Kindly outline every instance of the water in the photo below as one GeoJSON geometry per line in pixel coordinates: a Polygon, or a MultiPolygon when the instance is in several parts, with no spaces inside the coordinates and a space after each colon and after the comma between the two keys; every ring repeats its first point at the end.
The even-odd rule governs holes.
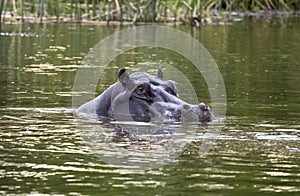
{"type": "MultiPolygon", "coordinates": [[[[100,194],[107,195],[184,195],[215,194],[269,193],[278,192],[297,194],[300,190],[300,125],[299,121],[300,101],[300,54],[300,22],[299,18],[279,18],[264,20],[252,18],[226,26],[206,26],[196,29],[183,26],[178,28],[197,38],[209,51],[219,66],[225,83],[227,94],[227,113],[225,124],[212,148],[204,157],[198,154],[202,141],[189,141],[184,151],[176,158],[175,162],[153,169],[147,170],[105,162],[87,144],[72,114],[64,112],[72,107],[72,89],[75,76],[83,58],[95,44],[108,35],[127,27],[68,24],[23,25],[9,24],[1,26],[0,41],[0,104],[0,194],[51,194],[84,195],[100,194]]],[[[166,51],[151,48],[146,50],[137,49],[117,58],[106,70],[98,85],[98,92],[102,91],[115,81],[117,70],[121,67],[131,67],[142,59],[145,61],[162,58],[186,74],[202,101],[210,103],[209,93],[203,79],[195,74],[188,61],[166,51]]],[[[124,145],[124,141],[115,141],[115,144],[124,145]]],[[[137,162],[144,160],[142,155],[137,162]]]]}

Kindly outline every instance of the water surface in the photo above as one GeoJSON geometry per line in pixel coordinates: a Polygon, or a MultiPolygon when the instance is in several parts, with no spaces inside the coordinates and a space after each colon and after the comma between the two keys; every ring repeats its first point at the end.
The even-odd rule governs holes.
{"type": "MultiPolygon", "coordinates": [[[[105,37],[126,27],[112,26],[101,26],[70,24],[46,24],[42,25],[28,24],[19,25],[13,24],[2,25],[0,33],[0,125],[0,194],[52,194],[85,195],[97,194],[110,195],[167,195],[196,195],[200,193],[225,194],[290,192],[295,194],[300,192],[300,125],[299,121],[300,101],[300,55],[300,20],[296,18],[277,18],[265,20],[254,18],[224,26],[204,26],[197,29],[184,26],[175,27],[190,34],[201,42],[209,51],[219,66],[225,83],[227,94],[227,114],[224,126],[212,149],[204,156],[200,156],[198,151],[202,141],[189,142],[184,150],[173,163],[149,170],[105,163],[86,143],[72,114],[64,112],[72,106],[72,89],[75,76],[83,58],[95,44],[105,37]]],[[[194,87],[200,100],[210,104],[210,97],[205,82],[188,62],[180,56],[161,49],[146,48],[130,51],[114,60],[107,68],[98,85],[99,93],[115,81],[117,70],[122,67],[132,68],[136,64],[142,61],[150,61],[161,59],[173,65],[185,74],[194,87]]],[[[183,92],[181,97],[189,97],[183,92]]],[[[142,156],[136,161],[144,161],[142,156]]]]}

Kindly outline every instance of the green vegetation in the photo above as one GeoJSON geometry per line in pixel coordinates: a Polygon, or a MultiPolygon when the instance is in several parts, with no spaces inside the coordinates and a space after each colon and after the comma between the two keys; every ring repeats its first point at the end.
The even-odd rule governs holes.
{"type": "Polygon", "coordinates": [[[163,22],[178,21],[188,22],[193,18],[202,18],[209,17],[215,13],[226,13],[234,11],[243,12],[256,12],[264,10],[269,10],[292,11],[300,10],[300,0],[235,0],[136,0],[132,1],[128,0],[17,0],[0,0],[0,21],[13,21],[17,20],[26,21],[43,22],[43,20],[66,21],[120,21],[137,22],[141,21],[146,22],[163,22]]]}

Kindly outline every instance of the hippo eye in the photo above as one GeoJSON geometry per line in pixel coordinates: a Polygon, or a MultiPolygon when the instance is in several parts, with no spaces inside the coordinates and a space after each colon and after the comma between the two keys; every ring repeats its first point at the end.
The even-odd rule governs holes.
{"type": "Polygon", "coordinates": [[[152,96],[151,89],[149,85],[144,83],[145,84],[141,84],[136,87],[135,92],[135,97],[138,98],[143,99],[148,101],[152,101],[152,96]]]}
{"type": "Polygon", "coordinates": [[[143,85],[139,85],[137,88],[137,92],[140,96],[141,95],[145,93],[145,89],[143,85]]]}

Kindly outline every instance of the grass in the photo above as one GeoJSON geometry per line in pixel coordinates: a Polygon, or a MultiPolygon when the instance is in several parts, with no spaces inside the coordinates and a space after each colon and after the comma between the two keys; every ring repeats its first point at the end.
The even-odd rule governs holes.
{"type": "Polygon", "coordinates": [[[258,12],[263,10],[296,11],[300,10],[300,0],[212,0],[136,0],[132,1],[128,0],[0,0],[0,21],[8,20],[12,21],[16,20],[20,20],[24,21],[29,18],[37,22],[43,22],[43,20],[49,20],[64,21],[68,20],[80,22],[84,20],[99,21],[118,21],[122,22],[127,21],[135,23],[138,22],[150,22],[183,21],[188,22],[193,18],[198,18],[209,17],[212,13],[237,11],[242,12],[258,12]]]}

